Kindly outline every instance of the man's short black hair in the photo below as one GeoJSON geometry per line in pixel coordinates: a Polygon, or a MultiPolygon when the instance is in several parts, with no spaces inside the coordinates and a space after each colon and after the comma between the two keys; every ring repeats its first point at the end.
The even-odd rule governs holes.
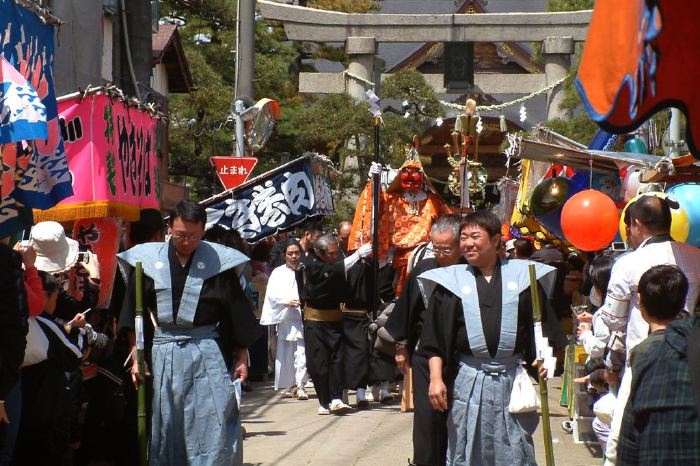
{"type": "Polygon", "coordinates": [[[312,234],[323,231],[321,222],[317,221],[309,221],[303,228],[303,232],[308,232],[312,234]]]}
{"type": "Polygon", "coordinates": [[[52,274],[42,271],[38,272],[40,278],[42,282],[42,286],[44,290],[47,295],[51,295],[58,290],[59,284],[56,278],[52,274]]]}
{"type": "Polygon", "coordinates": [[[527,239],[523,238],[518,238],[514,240],[513,244],[518,258],[529,258],[534,252],[534,247],[531,241],[527,239]]]}
{"type": "Polygon", "coordinates": [[[460,232],[467,226],[477,226],[484,229],[490,237],[501,233],[501,223],[497,216],[488,210],[478,210],[468,215],[461,225],[460,232]]]}
{"type": "Polygon", "coordinates": [[[654,195],[646,195],[641,197],[627,207],[625,212],[624,221],[627,226],[631,225],[635,219],[639,221],[652,232],[657,233],[667,233],[670,231],[672,218],[671,213],[671,204],[678,206],[677,202],[672,199],[663,199],[654,195]]]}
{"type": "Polygon", "coordinates": [[[169,225],[172,226],[175,219],[179,218],[184,221],[196,223],[200,223],[204,229],[206,225],[207,219],[206,209],[201,205],[195,202],[188,200],[182,200],[170,211],[169,220],[169,225]]]}
{"type": "Polygon", "coordinates": [[[641,304],[648,315],[662,321],[672,320],[684,309],[689,285],[686,275],[676,265],[659,265],[651,268],[644,273],[640,279],[638,286],[641,304]]]}
{"type": "Polygon", "coordinates": [[[139,221],[131,223],[130,230],[131,242],[134,244],[141,244],[151,241],[154,235],[159,232],[163,234],[164,228],[164,222],[159,210],[155,209],[142,209],[140,212],[140,217],[139,221]]]}

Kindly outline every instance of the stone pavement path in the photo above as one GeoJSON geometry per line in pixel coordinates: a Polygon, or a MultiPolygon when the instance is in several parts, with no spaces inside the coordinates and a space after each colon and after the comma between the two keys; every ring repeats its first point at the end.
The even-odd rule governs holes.
{"type": "MultiPolygon", "coordinates": [[[[311,397],[308,401],[302,401],[282,398],[281,392],[274,393],[271,382],[253,382],[254,391],[243,395],[243,424],[248,434],[244,442],[244,465],[287,466],[406,466],[412,453],[411,432],[413,414],[401,413],[399,404],[383,405],[379,403],[371,403],[370,409],[353,412],[344,416],[322,416],[315,414],[318,406],[313,390],[309,390],[311,397]]],[[[552,428],[554,439],[555,462],[559,466],[597,466],[602,464],[602,456],[597,445],[576,444],[571,435],[564,432],[560,427],[561,421],[566,419],[566,411],[559,407],[560,379],[553,379],[549,386],[552,428]]],[[[540,425],[535,435],[536,454],[539,463],[544,466],[544,450],[540,425]]],[[[354,407],[354,396],[350,395],[350,402],[354,407]]]]}

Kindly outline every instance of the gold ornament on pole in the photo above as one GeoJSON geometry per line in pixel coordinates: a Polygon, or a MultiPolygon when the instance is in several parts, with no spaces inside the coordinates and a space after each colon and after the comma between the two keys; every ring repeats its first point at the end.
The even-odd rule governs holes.
{"type": "Polygon", "coordinates": [[[453,194],[460,196],[460,209],[468,209],[470,205],[470,193],[483,192],[487,178],[487,171],[478,160],[478,141],[479,133],[478,126],[480,119],[477,113],[477,107],[475,99],[467,99],[465,106],[465,112],[457,116],[454,129],[451,133],[452,145],[448,144],[444,146],[450,164],[454,169],[448,179],[448,187],[453,194]],[[473,161],[468,157],[473,153],[473,161]]]}

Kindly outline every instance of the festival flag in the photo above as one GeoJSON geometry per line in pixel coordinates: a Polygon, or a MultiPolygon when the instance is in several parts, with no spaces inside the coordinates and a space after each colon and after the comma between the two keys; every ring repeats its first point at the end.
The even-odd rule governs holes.
{"type": "MultiPolygon", "coordinates": [[[[0,237],[8,236],[31,225],[31,216],[27,216],[28,208],[44,209],[52,207],[62,199],[72,194],[72,184],[60,131],[53,77],[54,53],[54,29],[33,12],[11,0],[0,0],[0,55],[11,64],[36,92],[45,109],[46,133],[36,138],[0,145],[0,152],[2,159],[2,183],[0,205],[0,237]]],[[[4,98],[0,106],[5,107],[4,98]]]]}
{"type": "Polygon", "coordinates": [[[36,91],[26,80],[4,57],[0,56],[0,144],[33,139],[46,139],[48,135],[46,119],[46,108],[41,101],[36,91]]]}

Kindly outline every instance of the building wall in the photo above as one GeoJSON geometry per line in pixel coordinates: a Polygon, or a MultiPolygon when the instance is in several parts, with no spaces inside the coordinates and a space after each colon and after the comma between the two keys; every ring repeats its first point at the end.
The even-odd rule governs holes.
{"type": "Polygon", "coordinates": [[[157,63],[153,68],[153,72],[151,88],[166,97],[169,97],[169,93],[168,78],[167,72],[166,65],[162,63],[157,63]]]}
{"type": "Polygon", "coordinates": [[[103,80],[108,81],[113,81],[113,57],[114,43],[113,39],[114,35],[114,17],[110,15],[104,14],[102,20],[102,38],[103,36],[102,45],[101,68],[102,72],[101,75],[103,80]]]}
{"type": "Polygon", "coordinates": [[[102,1],[51,0],[50,5],[52,13],[65,22],[58,30],[57,34],[54,75],[56,91],[58,96],[74,92],[80,87],[85,87],[90,84],[95,85],[102,85],[102,62],[103,26],[102,22],[103,12],[102,1]]]}

